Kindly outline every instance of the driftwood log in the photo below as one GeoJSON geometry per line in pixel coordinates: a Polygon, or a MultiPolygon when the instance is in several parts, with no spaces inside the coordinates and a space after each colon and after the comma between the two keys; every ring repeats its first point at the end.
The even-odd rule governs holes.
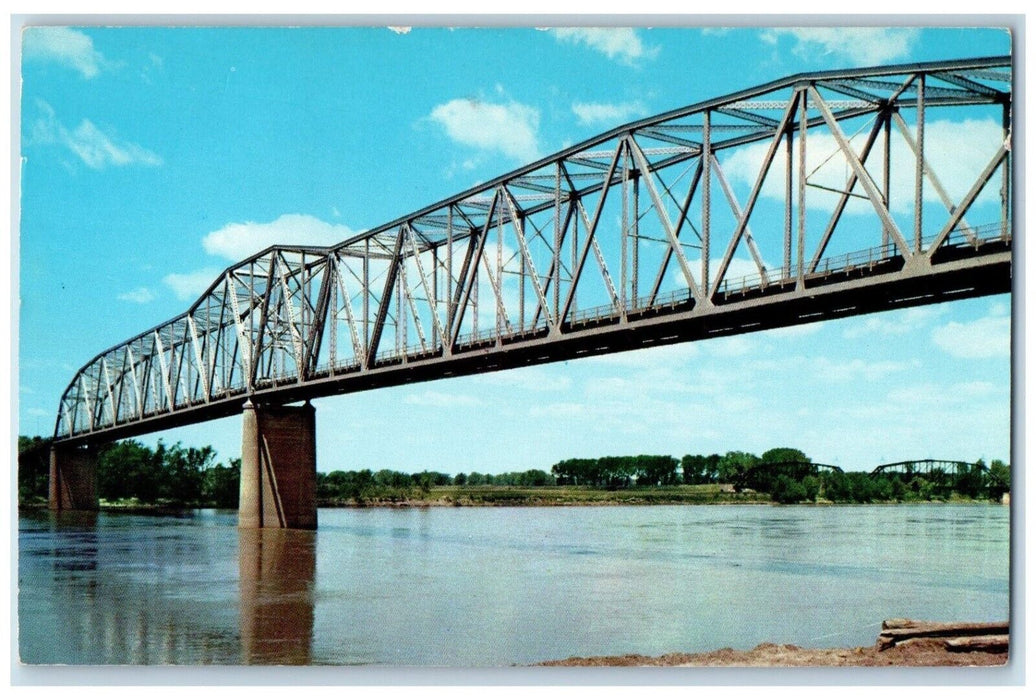
{"type": "Polygon", "coordinates": [[[1002,652],[1008,648],[1009,630],[1009,622],[968,623],[960,622],[941,623],[902,619],[891,619],[883,622],[877,642],[879,649],[886,649],[916,640],[925,639],[940,639],[948,650],[965,652],[972,651],[1002,652]]]}

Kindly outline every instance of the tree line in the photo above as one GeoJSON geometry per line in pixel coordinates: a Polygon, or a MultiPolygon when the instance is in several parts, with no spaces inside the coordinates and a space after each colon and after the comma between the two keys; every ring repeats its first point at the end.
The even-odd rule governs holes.
{"type": "MultiPolygon", "coordinates": [[[[106,444],[98,450],[96,470],[97,495],[102,501],[115,502],[135,500],[144,504],[159,504],[177,507],[204,507],[237,508],[241,459],[232,459],[225,465],[216,461],[216,451],[210,445],[201,448],[185,447],[179,443],[169,446],[160,441],[154,449],[136,440],[127,440],[106,444]]],[[[50,439],[19,436],[19,504],[46,501],[48,494],[50,439]]]]}
{"type": "MultiPolygon", "coordinates": [[[[679,459],[664,454],[562,459],[548,471],[537,469],[494,474],[474,472],[451,475],[440,471],[404,472],[389,469],[317,472],[317,498],[323,502],[397,501],[427,496],[434,487],[525,487],[570,486],[610,489],[688,485],[729,484],[736,490],[763,493],[779,503],[814,502],[818,500],[840,503],[947,500],[955,497],[998,500],[1010,487],[1010,464],[994,459],[987,470],[982,461],[953,470],[911,474],[851,472],[820,469],[799,449],[778,446],[758,455],[734,450],[721,455],[688,454],[679,459]]],[[[99,498],[110,503],[135,499],[142,503],[189,507],[237,507],[241,459],[220,463],[212,446],[197,448],[159,443],[153,449],[134,439],[104,445],[97,455],[97,488],[99,498]]],[[[49,439],[19,436],[19,504],[46,501],[49,475],[49,439]]]]}

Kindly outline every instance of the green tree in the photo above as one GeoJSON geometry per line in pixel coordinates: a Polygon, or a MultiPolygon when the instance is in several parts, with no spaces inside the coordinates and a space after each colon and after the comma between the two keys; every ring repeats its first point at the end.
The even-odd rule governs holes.
{"type": "Polygon", "coordinates": [[[1010,491],[1011,483],[1011,474],[1010,465],[998,459],[993,459],[990,464],[989,471],[989,497],[996,500],[1000,500],[1005,492],[1010,491]]]}
{"type": "Polygon", "coordinates": [[[987,488],[986,468],[983,461],[979,460],[976,464],[970,464],[962,463],[958,465],[953,476],[953,488],[958,495],[968,498],[978,498],[986,494],[987,488]]]}
{"type": "Polygon", "coordinates": [[[217,508],[233,508],[237,507],[239,497],[241,460],[237,458],[232,458],[228,467],[218,463],[204,472],[202,483],[202,501],[217,508]]]}
{"type": "Polygon", "coordinates": [[[795,448],[784,447],[770,448],[760,456],[759,461],[762,463],[778,463],[809,462],[811,461],[804,452],[795,448]]]}
{"type": "Polygon", "coordinates": [[[678,461],[669,455],[643,455],[636,458],[638,463],[638,485],[672,485],[677,483],[678,479],[677,473],[678,461]]]}
{"type": "Polygon", "coordinates": [[[99,498],[110,501],[132,498],[136,498],[147,503],[155,503],[164,490],[165,472],[164,466],[165,448],[163,443],[159,442],[157,450],[153,450],[136,440],[126,440],[106,445],[99,450],[97,464],[97,485],[99,498]]]}
{"type": "Polygon", "coordinates": [[[49,456],[52,440],[48,438],[22,436],[18,437],[18,493],[19,505],[47,499],[49,486],[49,456]]]}
{"type": "Polygon", "coordinates": [[[783,504],[790,504],[802,502],[807,499],[807,492],[802,483],[797,481],[787,475],[781,474],[776,477],[771,494],[771,498],[777,502],[783,504]]]}
{"type": "Polygon", "coordinates": [[[821,477],[823,497],[831,501],[837,503],[847,503],[852,501],[852,493],[847,475],[843,472],[837,471],[826,471],[821,477]]]}
{"type": "Polygon", "coordinates": [[[804,501],[815,502],[821,490],[821,481],[819,477],[812,475],[808,475],[802,479],[801,483],[805,493],[804,501]]]}
{"type": "Polygon", "coordinates": [[[732,483],[742,474],[758,464],[759,464],[759,458],[751,453],[736,451],[729,451],[718,461],[717,468],[717,478],[719,482],[726,483],[732,483]]]}

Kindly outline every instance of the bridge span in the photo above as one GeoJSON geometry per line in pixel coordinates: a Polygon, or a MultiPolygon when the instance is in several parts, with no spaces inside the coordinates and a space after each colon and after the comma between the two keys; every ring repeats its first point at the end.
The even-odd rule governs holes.
{"type": "Polygon", "coordinates": [[[315,419],[309,399],[408,383],[753,331],[1010,291],[1012,252],[1012,65],[1009,56],[800,74],[625,125],[330,247],[274,246],[226,269],[185,313],[97,354],[78,371],[59,401],[51,463],[51,505],[55,508],[94,507],[91,445],[243,412],[242,525],[315,527],[315,419]],[[984,151],[985,166],[950,184],[932,167],[932,150],[963,145],[984,151]],[[952,146],[943,137],[956,124],[952,146]]]}

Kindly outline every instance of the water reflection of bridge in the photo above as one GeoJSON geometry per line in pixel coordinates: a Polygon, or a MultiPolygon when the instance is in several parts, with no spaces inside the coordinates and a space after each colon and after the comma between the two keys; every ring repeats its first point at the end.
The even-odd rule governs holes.
{"type": "MultiPolygon", "coordinates": [[[[38,541],[52,543],[38,549],[31,529],[22,537],[20,575],[51,578],[39,588],[59,593],[40,605],[61,610],[63,637],[56,643],[26,642],[31,635],[20,634],[20,656],[25,663],[130,664],[223,664],[236,658],[245,664],[306,665],[312,662],[316,560],[315,532],[289,529],[240,529],[238,536],[238,596],[226,591],[226,600],[194,599],[185,611],[180,586],[190,586],[190,582],[175,582],[176,575],[156,578],[153,569],[161,561],[178,561],[188,570],[192,564],[215,570],[204,547],[185,555],[183,547],[198,548],[198,540],[161,537],[141,537],[137,528],[127,527],[122,531],[97,521],[104,516],[87,510],[45,515],[34,526],[42,533],[38,541]],[[49,570],[36,570],[34,558],[51,562],[49,570]],[[232,614],[235,605],[239,608],[236,623],[232,614]],[[106,537],[97,534],[106,527],[106,537]]],[[[25,590],[19,595],[19,605],[34,605],[25,590]]],[[[221,590],[219,586],[209,586],[209,592],[221,590]]]]}

